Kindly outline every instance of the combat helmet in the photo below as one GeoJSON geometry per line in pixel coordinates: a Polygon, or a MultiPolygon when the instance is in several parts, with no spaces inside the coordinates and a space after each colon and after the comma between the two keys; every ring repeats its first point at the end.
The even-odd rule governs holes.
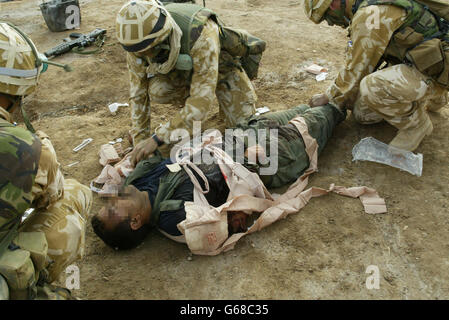
{"type": "Polygon", "coordinates": [[[164,41],[173,29],[173,20],[169,18],[170,16],[168,12],[161,2],[157,0],[149,0],[145,1],[139,0],[132,0],[123,5],[119,11],[116,18],[116,35],[118,40],[126,51],[131,52],[141,52],[154,47],[164,41]]]}
{"type": "Polygon", "coordinates": [[[307,17],[315,23],[318,24],[323,21],[326,12],[330,6],[332,2],[332,0],[304,0],[304,11],[307,17]]]}
{"type": "Polygon", "coordinates": [[[24,96],[30,94],[35,90],[40,72],[43,71],[44,65],[39,59],[37,51],[33,42],[22,32],[11,24],[4,22],[0,22],[0,93],[16,96],[24,96]]]}

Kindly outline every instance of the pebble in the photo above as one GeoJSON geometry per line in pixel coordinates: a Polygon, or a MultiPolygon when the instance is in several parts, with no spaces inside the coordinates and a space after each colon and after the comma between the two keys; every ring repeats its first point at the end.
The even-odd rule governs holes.
{"type": "Polygon", "coordinates": [[[193,260],[192,256],[188,256],[187,259],[188,261],[192,261],[193,260]]]}

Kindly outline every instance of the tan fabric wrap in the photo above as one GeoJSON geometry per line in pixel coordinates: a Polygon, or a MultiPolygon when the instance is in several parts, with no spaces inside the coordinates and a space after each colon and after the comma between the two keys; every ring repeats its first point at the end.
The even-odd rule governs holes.
{"type": "MultiPolygon", "coordinates": [[[[317,170],[318,145],[315,139],[309,135],[305,119],[299,116],[290,121],[298,130],[303,138],[310,161],[310,166],[285,193],[274,200],[261,181],[259,177],[245,168],[241,164],[229,161],[230,157],[219,148],[210,145],[205,147],[209,150],[220,160],[227,160],[218,162],[231,191],[234,185],[239,184],[239,195],[231,192],[227,202],[216,209],[209,205],[204,197],[195,197],[199,193],[194,190],[194,202],[185,202],[186,219],[178,224],[178,228],[185,236],[187,244],[193,253],[201,255],[215,255],[233,249],[238,240],[248,234],[258,231],[274,222],[300,210],[307,204],[312,197],[318,197],[333,192],[342,195],[360,199],[364,207],[366,213],[387,213],[385,202],[374,189],[363,187],[346,188],[332,184],[328,190],[314,187],[304,190],[308,182],[308,176],[317,170]],[[261,214],[251,227],[244,233],[238,233],[228,236],[227,221],[227,211],[243,211],[252,213],[256,212],[261,214]]],[[[186,160],[181,164],[186,166],[186,160]]]]}

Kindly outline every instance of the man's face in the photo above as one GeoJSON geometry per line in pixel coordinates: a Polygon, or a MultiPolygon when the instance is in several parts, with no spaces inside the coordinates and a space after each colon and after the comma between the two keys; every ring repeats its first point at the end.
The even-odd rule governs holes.
{"type": "Polygon", "coordinates": [[[130,198],[119,197],[121,198],[116,198],[109,200],[108,204],[102,207],[96,217],[104,224],[105,229],[111,230],[121,222],[127,219],[130,219],[130,213],[136,210],[134,202],[130,198]]]}

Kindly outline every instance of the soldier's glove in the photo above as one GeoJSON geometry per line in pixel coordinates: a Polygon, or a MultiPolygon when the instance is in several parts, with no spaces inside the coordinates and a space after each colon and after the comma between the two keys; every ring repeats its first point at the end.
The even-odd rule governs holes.
{"type": "Polygon", "coordinates": [[[155,152],[155,151],[158,147],[158,142],[152,137],[150,137],[140,142],[136,145],[134,149],[131,153],[131,159],[130,161],[132,166],[134,167],[136,166],[138,162],[145,159],[153,153],[155,152]]]}
{"type": "Polygon", "coordinates": [[[325,94],[316,94],[310,99],[309,104],[310,107],[314,107],[321,106],[325,105],[329,103],[329,99],[327,95],[325,94]]]}

